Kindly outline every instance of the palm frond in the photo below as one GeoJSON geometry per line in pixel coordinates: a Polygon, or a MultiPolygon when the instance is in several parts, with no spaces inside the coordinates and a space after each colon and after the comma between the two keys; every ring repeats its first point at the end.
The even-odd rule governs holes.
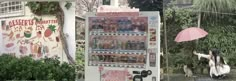
{"type": "Polygon", "coordinates": [[[228,13],[233,11],[236,10],[236,1],[234,0],[194,0],[194,7],[201,11],[206,11],[217,12],[221,12],[228,13]]]}

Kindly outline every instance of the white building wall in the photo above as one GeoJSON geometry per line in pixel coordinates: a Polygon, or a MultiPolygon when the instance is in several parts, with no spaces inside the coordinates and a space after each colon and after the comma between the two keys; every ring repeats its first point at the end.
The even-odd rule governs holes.
{"type": "Polygon", "coordinates": [[[61,2],[60,5],[62,8],[64,12],[64,16],[65,14],[64,19],[65,23],[64,24],[64,29],[63,29],[65,34],[68,35],[67,40],[69,42],[67,42],[70,55],[72,56],[75,61],[76,44],[75,39],[75,34],[76,36],[75,31],[75,2],[73,2],[71,8],[68,10],[63,6],[67,3],[65,2],[61,2]]]}
{"type": "Polygon", "coordinates": [[[111,0],[111,6],[113,6],[118,7],[119,5],[119,0],[111,0]]]}
{"type": "MultiPolygon", "coordinates": [[[[2,39],[2,34],[0,34],[0,56],[2,53],[2,46],[3,48],[2,39]]],[[[0,32],[2,32],[2,28],[0,28],[0,32]]],[[[1,25],[1,21],[0,23],[1,25]]]]}

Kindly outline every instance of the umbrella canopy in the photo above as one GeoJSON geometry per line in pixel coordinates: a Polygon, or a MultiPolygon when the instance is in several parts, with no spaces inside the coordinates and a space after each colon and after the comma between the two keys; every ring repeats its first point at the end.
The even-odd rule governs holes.
{"type": "Polygon", "coordinates": [[[208,34],[207,32],[200,28],[196,27],[189,27],[191,28],[187,28],[178,33],[178,34],[175,39],[176,42],[179,42],[190,41],[204,37],[208,34]]]}

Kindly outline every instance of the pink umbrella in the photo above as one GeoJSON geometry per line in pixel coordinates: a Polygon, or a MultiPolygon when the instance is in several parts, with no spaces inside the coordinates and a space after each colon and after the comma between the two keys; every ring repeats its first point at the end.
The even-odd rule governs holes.
{"type": "Polygon", "coordinates": [[[196,27],[189,27],[191,28],[187,28],[183,30],[179,33],[178,34],[175,39],[176,42],[179,42],[190,41],[204,37],[208,34],[207,32],[200,28],[196,27]]]}

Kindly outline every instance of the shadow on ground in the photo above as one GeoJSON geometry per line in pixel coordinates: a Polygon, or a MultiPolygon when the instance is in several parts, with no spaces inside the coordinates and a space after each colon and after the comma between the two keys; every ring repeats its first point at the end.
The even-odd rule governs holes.
{"type": "MultiPolygon", "coordinates": [[[[225,79],[218,80],[210,78],[210,76],[208,75],[193,75],[196,77],[185,77],[184,74],[169,74],[169,80],[172,81],[236,81],[236,69],[232,70],[231,69],[230,75],[229,73],[225,79]]],[[[167,81],[167,75],[164,75],[164,79],[160,81],[167,81]]]]}

